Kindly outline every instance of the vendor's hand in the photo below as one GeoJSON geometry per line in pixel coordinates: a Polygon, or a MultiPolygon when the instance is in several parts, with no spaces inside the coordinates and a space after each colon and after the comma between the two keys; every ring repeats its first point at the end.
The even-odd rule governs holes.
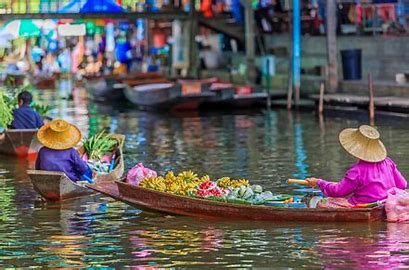
{"type": "Polygon", "coordinates": [[[312,187],[316,187],[317,185],[318,179],[316,178],[310,177],[312,178],[308,178],[304,179],[308,182],[308,186],[312,187]]]}

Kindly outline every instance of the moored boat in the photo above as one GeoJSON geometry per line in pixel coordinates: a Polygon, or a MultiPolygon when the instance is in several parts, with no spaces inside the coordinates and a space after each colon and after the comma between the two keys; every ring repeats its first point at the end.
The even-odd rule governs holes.
{"type": "Polygon", "coordinates": [[[238,220],[254,220],[276,222],[284,221],[329,222],[361,222],[380,221],[385,220],[385,211],[383,206],[371,208],[320,209],[314,208],[284,208],[269,206],[248,205],[228,203],[171,194],[131,185],[121,181],[115,181],[115,183],[98,183],[94,185],[87,185],[92,189],[126,203],[148,209],[173,214],[204,218],[238,220]]]}
{"type": "Polygon", "coordinates": [[[196,87],[193,88],[184,86],[177,83],[154,83],[152,84],[145,84],[126,89],[125,94],[129,101],[136,105],[141,109],[146,110],[194,110],[199,108],[201,104],[216,97],[216,94],[210,91],[202,91],[201,88],[196,89],[196,87]]]}
{"type": "Polygon", "coordinates": [[[33,84],[34,84],[36,88],[41,89],[55,89],[55,84],[58,78],[58,74],[54,74],[50,76],[40,75],[35,76],[33,80],[33,84]]]}
{"type": "MultiPolygon", "coordinates": [[[[93,193],[93,191],[80,184],[72,181],[62,172],[57,172],[38,170],[28,170],[27,173],[30,178],[34,188],[45,200],[52,201],[61,201],[85,196],[93,193]]],[[[122,150],[125,138],[125,135],[114,134],[113,136],[118,142],[118,147],[116,151],[116,160],[114,169],[109,174],[98,174],[94,179],[96,183],[112,182],[113,181],[121,178],[124,172],[124,160],[122,150]]],[[[79,151],[80,153],[84,150],[80,147],[79,151]]]]}
{"type": "Polygon", "coordinates": [[[124,95],[124,90],[126,86],[125,84],[119,83],[116,79],[112,78],[100,78],[91,80],[87,80],[85,84],[85,88],[90,95],[92,99],[102,102],[107,101],[111,102],[114,101],[125,101],[126,99],[124,95]]]}
{"type": "Polygon", "coordinates": [[[12,155],[20,157],[25,157],[29,155],[33,155],[37,154],[41,146],[36,137],[37,129],[10,129],[1,134],[0,135],[0,154],[12,155]]]}

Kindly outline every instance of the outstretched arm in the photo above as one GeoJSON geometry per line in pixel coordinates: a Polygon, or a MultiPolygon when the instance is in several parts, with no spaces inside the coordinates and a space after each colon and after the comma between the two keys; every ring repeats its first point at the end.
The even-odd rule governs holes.
{"type": "Polygon", "coordinates": [[[330,197],[344,197],[352,193],[358,186],[358,170],[355,168],[351,168],[346,174],[344,178],[340,182],[336,183],[326,181],[322,179],[308,178],[307,180],[310,184],[310,186],[318,186],[324,194],[325,196],[330,197]]]}

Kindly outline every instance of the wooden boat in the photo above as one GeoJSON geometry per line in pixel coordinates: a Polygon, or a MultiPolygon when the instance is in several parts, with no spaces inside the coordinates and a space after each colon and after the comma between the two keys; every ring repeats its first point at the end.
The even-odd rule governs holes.
{"type": "Polygon", "coordinates": [[[13,155],[13,156],[24,157],[37,154],[40,148],[41,148],[41,144],[37,140],[36,136],[37,132],[37,129],[9,129],[4,133],[0,134],[0,154],[13,155]]]}
{"type": "MultiPolygon", "coordinates": [[[[92,194],[93,191],[78,183],[72,181],[62,172],[57,172],[38,170],[28,170],[27,173],[30,178],[34,188],[45,200],[52,201],[61,201],[69,199],[76,198],[92,194]]],[[[121,178],[124,172],[124,160],[122,150],[125,138],[125,136],[123,135],[116,134],[112,136],[119,141],[119,146],[117,150],[116,165],[114,169],[108,174],[102,174],[97,176],[95,180],[98,183],[111,182],[121,178]]],[[[83,148],[79,148],[79,152],[83,151],[83,148]]]]}
{"type": "Polygon", "coordinates": [[[204,218],[239,220],[254,220],[276,222],[284,221],[329,222],[364,222],[385,220],[385,211],[383,206],[372,208],[339,209],[293,208],[283,208],[268,206],[257,206],[227,203],[175,195],[168,193],[160,192],[131,185],[121,181],[115,181],[115,183],[100,183],[93,185],[88,185],[89,188],[129,204],[152,210],[173,214],[204,218]]]}
{"type": "Polygon", "coordinates": [[[55,89],[55,84],[58,79],[58,74],[54,74],[50,76],[40,75],[34,76],[33,80],[33,84],[39,89],[55,89]]]}
{"type": "Polygon", "coordinates": [[[112,102],[116,102],[127,101],[124,94],[124,90],[126,87],[126,85],[118,82],[116,79],[110,79],[101,78],[97,79],[91,80],[85,82],[85,88],[88,92],[93,100],[102,102],[107,101],[112,102]]]}
{"type": "Polygon", "coordinates": [[[210,91],[203,91],[190,88],[186,88],[179,84],[169,83],[161,83],[157,84],[147,84],[141,85],[131,88],[130,87],[125,90],[125,94],[128,100],[139,107],[140,109],[147,110],[194,110],[199,108],[201,104],[215,97],[217,95],[210,91]]]}
{"type": "Polygon", "coordinates": [[[19,87],[24,85],[25,77],[26,79],[26,74],[25,74],[21,72],[9,72],[11,73],[7,73],[4,82],[5,85],[11,87],[19,87]]]}

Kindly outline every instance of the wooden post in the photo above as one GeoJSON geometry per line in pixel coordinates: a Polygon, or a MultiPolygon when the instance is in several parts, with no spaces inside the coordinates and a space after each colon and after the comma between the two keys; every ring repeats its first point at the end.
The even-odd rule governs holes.
{"type": "Polygon", "coordinates": [[[248,83],[254,83],[256,78],[255,59],[255,24],[254,11],[252,8],[250,0],[244,0],[240,2],[244,5],[245,19],[245,38],[246,60],[246,77],[248,83]]]}
{"type": "Polygon", "coordinates": [[[319,102],[319,106],[318,111],[320,115],[322,115],[324,110],[324,94],[325,88],[324,83],[321,83],[320,88],[319,102]]]}
{"type": "Polygon", "coordinates": [[[287,97],[287,109],[290,110],[291,110],[292,106],[292,99],[293,91],[292,78],[290,75],[289,81],[287,97]]]}
{"type": "MultiPolygon", "coordinates": [[[[293,96],[292,98],[293,92],[292,73],[292,54],[289,55],[288,64],[289,62],[288,69],[288,82],[287,101],[287,109],[290,110],[292,109],[292,102],[293,96]]],[[[292,31],[292,13],[291,9],[289,9],[288,14],[288,25],[289,33],[293,32],[292,31]]],[[[292,38],[289,34],[289,47],[292,48],[292,38]]]]}
{"type": "Polygon", "coordinates": [[[272,82],[270,67],[270,61],[268,58],[266,61],[266,70],[267,78],[266,76],[267,84],[267,109],[270,109],[271,107],[271,99],[272,85],[271,80],[272,82]]]}
{"type": "Polygon", "coordinates": [[[297,106],[299,105],[300,93],[301,57],[301,11],[300,0],[293,0],[292,3],[293,4],[292,9],[292,67],[292,81],[295,92],[295,105],[297,106]]]}
{"type": "Polygon", "coordinates": [[[374,97],[373,80],[372,75],[370,72],[368,75],[368,79],[369,97],[369,115],[370,125],[372,125],[372,127],[375,123],[375,110],[374,97]]]}
{"type": "Polygon", "coordinates": [[[196,78],[198,75],[198,52],[197,48],[196,39],[195,39],[198,32],[198,24],[197,15],[195,7],[195,0],[190,0],[189,4],[190,10],[189,8],[188,35],[188,45],[187,43],[188,49],[188,66],[189,68],[188,73],[189,77],[196,78]]]}
{"type": "Polygon", "coordinates": [[[327,51],[328,73],[327,78],[328,92],[336,92],[338,89],[338,66],[337,55],[336,28],[337,22],[336,13],[337,7],[336,0],[326,0],[326,29],[327,51]]]}

